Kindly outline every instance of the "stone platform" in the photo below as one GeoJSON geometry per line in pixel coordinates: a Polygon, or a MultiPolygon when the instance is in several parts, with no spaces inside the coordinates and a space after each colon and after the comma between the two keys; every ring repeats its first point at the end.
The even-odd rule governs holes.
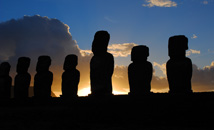
{"type": "Polygon", "coordinates": [[[30,98],[22,100],[14,99],[0,99],[0,130],[8,129],[35,130],[48,129],[58,129],[62,130],[67,129],[77,130],[88,129],[102,129],[106,130],[115,129],[143,129],[147,130],[156,129],[160,130],[165,129],[175,130],[180,129],[204,129],[212,129],[214,120],[214,93],[210,92],[206,93],[194,93],[190,95],[183,95],[181,94],[173,95],[166,93],[157,93],[139,96],[117,95],[104,97],[100,96],[96,96],[80,97],[68,99],[58,98],[40,99],[30,98]]]}

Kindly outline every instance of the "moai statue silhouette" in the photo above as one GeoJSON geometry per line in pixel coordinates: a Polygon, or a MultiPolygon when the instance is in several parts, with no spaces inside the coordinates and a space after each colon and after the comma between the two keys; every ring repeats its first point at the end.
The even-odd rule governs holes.
{"type": "Polygon", "coordinates": [[[11,98],[11,93],[12,79],[9,75],[10,69],[11,67],[9,63],[8,62],[4,62],[0,64],[0,97],[3,98],[7,98],[5,99],[10,98],[11,98]]]}
{"type": "Polygon", "coordinates": [[[95,33],[94,39],[92,45],[92,51],[94,55],[91,60],[90,65],[90,71],[91,89],[91,94],[94,95],[112,95],[112,76],[114,69],[114,60],[113,55],[107,52],[107,48],[110,38],[110,34],[106,31],[99,31],[95,33]]]}
{"type": "Polygon", "coordinates": [[[63,67],[64,71],[62,75],[62,97],[68,98],[71,97],[77,97],[78,87],[79,82],[80,78],[80,73],[76,68],[76,67],[78,64],[78,57],[76,55],[72,54],[71,55],[67,55],[64,62],[64,66],[63,67]]]}
{"type": "Polygon", "coordinates": [[[147,61],[147,57],[149,56],[149,49],[148,47],[143,45],[139,45],[132,48],[131,55],[131,59],[133,63],[131,63],[128,67],[128,74],[130,89],[130,95],[140,95],[150,93],[151,87],[151,82],[152,78],[153,68],[151,63],[147,61]]]}
{"type": "Polygon", "coordinates": [[[168,54],[170,58],[167,63],[166,65],[168,82],[169,84],[169,93],[192,93],[191,85],[192,71],[192,64],[191,59],[187,58],[186,55],[186,51],[188,48],[188,38],[183,35],[176,35],[178,36],[173,36],[169,38],[168,45],[168,54]]]}
{"type": "Polygon", "coordinates": [[[40,56],[38,59],[37,65],[36,68],[37,73],[36,74],[34,78],[34,97],[39,98],[50,98],[51,96],[51,87],[53,79],[53,73],[49,71],[49,68],[51,64],[51,58],[48,56],[40,56]]]}
{"type": "Polygon", "coordinates": [[[17,98],[27,98],[28,96],[28,92],[29,94],[28,90],[30,85],[31,76],[28,72],[28,69],[30,65],[30,58],[26,57],[20,57],[18,60],[18,65],[17,63],[16,69],[17,75],[15,76],[14,91],[14,97],[17,98]]]}

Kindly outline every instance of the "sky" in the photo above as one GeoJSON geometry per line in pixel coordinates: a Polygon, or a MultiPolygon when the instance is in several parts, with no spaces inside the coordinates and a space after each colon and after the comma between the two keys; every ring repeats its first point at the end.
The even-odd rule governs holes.
{"type": "Polygon", "coordinates": [[[114,55],[115,67],[113,78],[113,87],[114,93],[128,93],[129,89],[127,74],[127,66],[131,63],[130,54],[132,47],[138,45],[145,45],[149,47],[150,54],[148,59],[153,65],[154,70],[152,82],[152,91],[157,92],[168,92],[168,85],[166,77],[166,63],[169,59],[168,54],[168,37],[175,35],[185,35],[189,40],[189,49],[185,54],[192,60],[193,66],[193,72],[192,85],[193,91],[214,91],[214,19],[213,15],[214,11],[214,0],[89,0],[18,0],[0,0],[0,62],[7,61],[12,65],[11,74],[12,78],[16,73],[15,68],[18,57],[23,56],[29,56],[32,61],[29,70],[32,78],[31,85],[33,85],[33,78],[35,74],[35,67],[38,56],[45,54],[51,56],[52,60],[52,64],[50,69],[54,74],[54,80],[52,89],[58,96],[61,91],[61,82],[62,66],[64,61],[64,57],[69,54],[77,54],[79,58],[79,64],[77,68],[80,70],[81,76],[79,87],[79,95],[83,95],[88,93],[90,89],[89,68],[89,63],[92,56],[91,51],[91,45],[95,32],[99,30],[105,30],[109,32],[111,36],[108,51],[114,55]]]}

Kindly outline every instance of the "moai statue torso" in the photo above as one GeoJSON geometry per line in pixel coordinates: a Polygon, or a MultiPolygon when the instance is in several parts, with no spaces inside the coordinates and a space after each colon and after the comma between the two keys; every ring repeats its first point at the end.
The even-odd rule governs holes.
{"type": "Polygon", "coordinates": [[[134,62],[130,64],[128,68],[128,74],[130,89],[130,93],[128,94],[135,95],[139,95],[147,93],[150,93],[151,87],[151,82],[152,78],[153,68],[151,63],[147,61],[147,57],[149,56],[149,48],[145,46],[141,45],[139,46],[133,47],[131,54],[131,60],[134,62]]]}
{"type": "Polygon", "coordinates": [[[94,40],[92,44],[92,51],[94,54],[94,55],[91,60],[90,65],[90,73],[91,85],[91,89],[92,95],[111,95],[112,93],[112,76],[114,69],[114,60],[113,55],[107,52],[107,48],[110,36],[107,31],[98,31],[95,35],[94,40]]]}
{"type": "Polygon", "coordinates": [[[62,77],[62,96],[65,97],[73,97],[77,96],[79,80],[80,78],[80,73],[76,68],[76,67],[78,63],[78,57],[75,55],[71,54],[71,55],[66,56],[64,64],[64,67],[63,67],[65,71],[63,72],[62,77]]]}
{"type": "Polygon", "coordinates": [[[9,72],[11,67],[9,63],[8,62],[4,62],[0,64],[0,97],[3,98],[9,98],[11,97],[11,93],[12,79],[9,75],[9,72]]]}
{"type": "Polygon", "coordinates": [[[167,63],[166,65],[167,71],[167,76],[169,84],[170,93],[192,93],[191,85],[192,71],[192,64],[191,59],[190,59],[185,56],[185,52],[188,48],[188,40],[185,36],[181,35],[177,36],[170,37],[169,42],[169,53],[170,59],[167,63]]]}
{"type": "Polygon", "coordinates": [[[28,70],[30,63],[30,58],[26,57],[20,57],[18,60],[17,69],[16,67],[17,74],[15,78],[14,89],[14,97],[17,98],[27,98],[28,96],[28,92],[30,84],[31,77],[29,73],[28,74],[28,70]]]}
{"type": "Polygon", "coordinates": [[[91,88],[92,94],[112,94],[112,79],[111,79],[113,72],[114,67],[114,63],[113,56],[109,53],[107,53],[102,56],[93,56],[90,63],[90,70],[91,84],[91,88]]]}
{"type": "Polygon", "coordinates": [[[38,59],[37,65],[36,68],[37,73],[36,74],[34,78],[34,96],[36,97],[43,98],[47,98],[51,97],[51,87],[53,79],[53,73],[49,71],[49,67],[51,64],[51,60],[49,56],[40,56],[38,59]]]}

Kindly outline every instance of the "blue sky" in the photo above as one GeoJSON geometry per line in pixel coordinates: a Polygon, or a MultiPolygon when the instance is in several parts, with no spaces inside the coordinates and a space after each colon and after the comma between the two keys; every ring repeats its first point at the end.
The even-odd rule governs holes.
{"type": "MultiPolygon", "coordinates": [[[[187,0],[171,1],[177,4],[171,7],[162,7],[154,5],[153,7],[144,6],[152,3],[152,1],[147,0],[90,0],[92,1],[84,0],[19,0],[21,1],[13,0],[0,0],[0,23],[12,19],[17,19],[27,15],[31,16],[37,14],[51,18],[56,18],[69,26],[71,34],[78,44],[81,49],[90,49],[94,33],[98,30],[107,30],[111,35],[111,39],[110,43],[128,43],[145,44],[149,46],[151,54],[149,60],[161,63],[168,61],[167,52],[167,41],[169,36],[180,34],[186,35],[189,39],[189,45],[191,49],[200,50],[201,54],[196,56],[192,56],[194,63],[201,67],[210,64],[213,59],[213,54],[209,54],[208,49],[210,49],[210,52],[214,51],[214,38],[214,25],[213,27],[214,19],[213,15],[214,11],[213,7],[214,5],[214,0],[187,0]],[[194,33],[198,37],[194,39],[191,39],[194,33]]],[[[120,57],[121,63],[117,61],[118,64],[127,64],[129,62],[120,57]]]]}
{"type": "MultiPolygon", "coordinates": [[[[116,44],[131,43],[147,45],[150,49],[150,55],[148,60],[152,62],[158,75],[163,76],[160,66],[167,62],[168,58],[168,39],[170,36],[183,34],[187,36],[189,40],[189,50],[188,55],[192,60],[192,62],[201,68],[208,66],[214,61],[214,19],[214,0],[0,0],[0,23],[13,19],[17,19],[21,18],[25,15],[31,16],[35,15],[46,16],[49,18],[55,18],[70,26],[70,32],[74,40],[76,40],[79,47],[83,50],[90,50],[93,37],[96,31],[101,30],[107,30],[111,36],[110,44],[116,44]]],[[[124,57],[115,57],[116,65],[123,65],[127,66],[131,63],[129,55],[124,57]]]]}

